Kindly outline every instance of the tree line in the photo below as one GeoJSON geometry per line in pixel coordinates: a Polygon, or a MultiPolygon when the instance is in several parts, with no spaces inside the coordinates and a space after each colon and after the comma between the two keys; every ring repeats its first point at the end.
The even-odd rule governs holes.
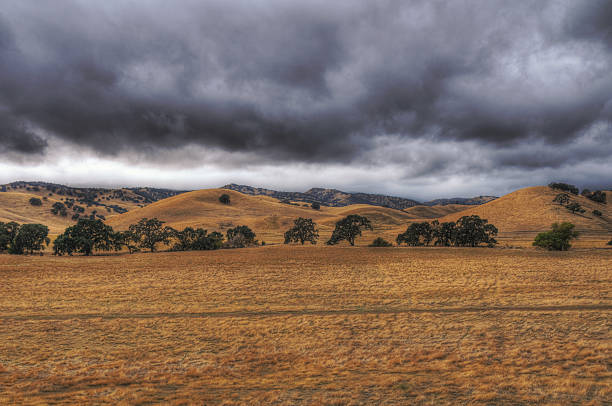
{"type": "MultiPolygon", "coordinates": [[[[187,227],[182,230],[175,230],[156,218],[143,218],[138,223],[130,225],[127,231],[116,231],[100,219],[81,218],[75,225],[69,227],[53,241],[53,254],[58,255],[72,255],[77,253],[88,256],[96,252],[120,251],[126,248],[131,254],[144,249],[154,252],[159,245],[171,246],[170,251],[211,250],[223,248],[241,248],[258,244],[255,233],[247,226],[243,225],[228,229],[225,236],[215,231],[210,233],[202,228],[187,227]]],[[[48,226],[40,224],[20,224],[13,222],[6,223],[0,222],[0,252],[6,252],[10,254],[32,254],[41,252],[50,242],[48,226]]]]}

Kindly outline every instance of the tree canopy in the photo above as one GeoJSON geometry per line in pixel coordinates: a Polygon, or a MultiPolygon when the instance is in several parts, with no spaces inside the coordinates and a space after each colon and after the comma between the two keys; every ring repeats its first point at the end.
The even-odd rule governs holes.
{"type": "Polygon", "coordinates": [[[156,245],[160,243],[167,245],[170,243],[170,239],[175,232],[171,227],[163,226],[165,222],[155,218],[150,219],[146,218],[142,218],[137,224],[133,224],[129,226],[129,230],[138,246],[141,248],[146,248],[153,252],[156,250],[156,245]]]}
{"type": "Polygon", "coordinates": [[[312,244],[316,244],[319,234],[316,225],[311,218],[304,218],[300,217],[294,220],[294,226],[285,232],[284,236],[285,238],[284,243],[287,244],[291,242],[300,242],[303,246],[305,242],[309,242],[312,244]]]}
{"type": "Polygon", "coordinates": [[[40,224],[23,224],[18,227],[13,239],[9,244],[9,253],[18,255],[25,254],[32,254],[35,252],[41,251],[44,247],[44,245],[49,245],[50,241],[48,234],[49,231],[47,226],[40,224]]]}
{"type": "Polygon", "coordinates": [[[227,242],[227,246],[233,248],[242,248],[257,244],[255,239],[256,235],[248,226],[244,225],[240,225],[230,229],[226,230],[227,242]]]}
{"type": "Polygon", "coordinates": [[[327,242],[328,245],[334,245],[343,240],[348,241],[351,246],[354,246],[355,238],[362,235],[362,229],[373,230],[371,222],[365,217],[356,214],[352,214],[337,222],[331,237],[327,242]]]}
{"type": "Polygon", "coordinates": [[[70,255],[75,252],[83,254],[87,256],[92,255],[94,250],[108,251],[114,249],[121,249],[121,242],[117,240],[117,235],[110,226],[104,224],[102,220],[96,219],[81,218],[76,225],[66,228],[63,234],[59,235],[54,242],[54,254],[59,255],[67,254],[70,255]]]}

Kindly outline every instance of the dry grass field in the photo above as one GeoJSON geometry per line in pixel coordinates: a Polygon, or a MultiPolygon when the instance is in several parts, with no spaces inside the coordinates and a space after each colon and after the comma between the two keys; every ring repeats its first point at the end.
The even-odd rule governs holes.
{"type": "Polygon", "coordinates": [[[612,385],[612,249],[578,249],[567,252],[552,253],[528,249],[437,249],[270,246],[250,249],[89,257],[21,257],[0,254],[0,404],[94,403],[99,404],[433,404],[610,404],[612,385]]]}

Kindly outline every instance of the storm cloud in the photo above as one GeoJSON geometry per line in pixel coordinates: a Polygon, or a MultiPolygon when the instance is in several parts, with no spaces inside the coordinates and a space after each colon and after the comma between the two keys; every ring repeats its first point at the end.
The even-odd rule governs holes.
{"type": "Polygon", "coordinates": [[[58,2],[6,1],[0,11],[0,154],[47,155],[54,140],[110,159],[143,153],[151,163],[173,151],[195,146],[266,162],[316,165],[395,164],[411,168],[404,176],[421,176],[425,173],[496,171],[501,168],[552,169],[577,163],[607,161],[612,157],[612,7],[609,1],[386,1],[184,1],[100,2],[63,0],[58,2]],[[483,159],[473,163],[468,151],[481,151],[483,159]],[[408,147],[420,145],[423,152],[417,156],[408,147]]]}

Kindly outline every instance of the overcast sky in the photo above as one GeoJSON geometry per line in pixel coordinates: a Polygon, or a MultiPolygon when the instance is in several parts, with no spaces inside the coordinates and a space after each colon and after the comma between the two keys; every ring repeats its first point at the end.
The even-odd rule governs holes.
{"type": "Polygon", "coordinates": [[[612,0],[564,1],[410,1],[360,0],[340,1],[240,0],[200,1],[70,1],[0,0],[0,183],[21,180],[42,180],[73,185],[126,186],[146,185],[182,189],[216,187],[231,182],[294,191],[319,186],[424,199],[504,193],[525,186],[565,181],[592,188],[612,186],[612,0]]]}

